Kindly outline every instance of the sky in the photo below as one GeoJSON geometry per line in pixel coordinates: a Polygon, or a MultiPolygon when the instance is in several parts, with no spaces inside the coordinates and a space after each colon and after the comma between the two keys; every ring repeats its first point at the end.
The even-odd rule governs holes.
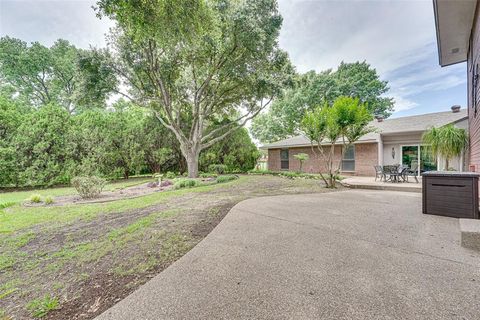
{"type": "MultiPolygon", "coordinates": [[[[299,72],[315,70],[335,69],[341,61],[349,62],[366,61],[378,72],[382,80],[388,81],[390,89],[386,95],[395,99],[395,117],[441,111],[448,111],[451,105],[458,104],[465,108],[467,95],[466,90],[466,62],[443,68],[439,67],[432,0],[378,0],[374,1],[358,0],[279,0],[279,9],[284,19],[279,41],[281,47],[288,52],[293,63],[299,72]]],[[[114,24],[107,19],[98,20],[92,7],[96,1],[80,0],[73,1],[69,0],[46,1],[42,0],[0,0],[0,36],[8,35],[29,42],[37,41],[48,46],[52,45],[56,39],[63,38],[82,48],[105,46],[105,35],[114,24]]]]}

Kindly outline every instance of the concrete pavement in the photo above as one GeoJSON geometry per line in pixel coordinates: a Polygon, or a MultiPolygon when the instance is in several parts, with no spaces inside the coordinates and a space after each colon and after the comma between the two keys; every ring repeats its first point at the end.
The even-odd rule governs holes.
{"type": "Polygon", "coordinates": [[[320,194],[281,196],[251,199],[239,203],[207,237],[186,255],[125,299],[98,317],[97,320],[168,319],[480,319],[480,253],[461,247],[458,219],[421,215],[421,195],[416,193],[361,190],[348,191],[320,194]]]}

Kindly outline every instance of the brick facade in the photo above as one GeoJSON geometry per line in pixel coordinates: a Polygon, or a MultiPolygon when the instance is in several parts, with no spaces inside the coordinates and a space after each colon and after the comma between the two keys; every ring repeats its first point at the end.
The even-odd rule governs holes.
{"type": "MultiPolygon", "coordinates": [[[[367,143],[363,144],[355,144],[355,172],[344,172],[344,174],[349,174],[369,176],[374,176],[374,171],[373,166],[378,163],[377,143],[367,143]]],[[[294,147],[289,149],[289,171],[299,171],[300,167],[300,161],[294,158],[294,155],[301,153],[305,153],[309,155],[309,160],[305,161],[303,165],[303,172],[312,173],[318,173],[320,169],[325,172],[325,167],[321,155],[316,156],[311,147],[294,147]]],[[[272,171],[280,171],[280,149],[268,149],[268,169],[272,171]]],[[[334,162],[337,166],[341,158],[341,147],[336,145],[335,150],[334,162]]],[[[327,153],[329,147],[325,147],[327,153]]]]}

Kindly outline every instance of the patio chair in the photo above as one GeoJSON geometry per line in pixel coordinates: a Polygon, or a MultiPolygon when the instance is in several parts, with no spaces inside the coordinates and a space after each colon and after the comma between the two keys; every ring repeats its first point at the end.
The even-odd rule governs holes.
{"type": "Polygon", "coordinates": [[[383,169],[382,166],[378,165],[374,165],[375,173],[375,181],[377,181],[377,178],[380,178],[380,181],[382,181],[382,179],[386,180],[386,177],[383,169]]]}
{"type": "Polygon", "coordinates": [[[408,177],[411,176],[415,178],[416,183],[419,183],[417,176],[418,174],[418,164],[412,162],[411,168],[409,168],[404,174],[404,178],[405,176],[407,183],[408,181],[408,177]]]}
{"type": "Polygon", "coordinates": [[[401,178],[403,182],[408,182],[408,178],[407,173],[410,167],[401,165],[401,166],[398,167],[398,181],[401,182],[400,179],[401,178]]]}

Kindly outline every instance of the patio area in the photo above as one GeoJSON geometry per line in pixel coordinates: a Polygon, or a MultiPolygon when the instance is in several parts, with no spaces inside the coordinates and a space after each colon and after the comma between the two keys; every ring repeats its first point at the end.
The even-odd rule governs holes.
{"type": "Polygon", "coordinates": [[[342,180],[341,184],[347,187],[354,189],[384,190],[394,191],[417,192],[421,193],[422,189],[422,178],[418,176],[418,184],[414,179],[410,179],[406,182],[397,183],[389,181],[385,181],[378,179],[375,182],[375,177],[367,176],[350,176],[342,180]]]}

